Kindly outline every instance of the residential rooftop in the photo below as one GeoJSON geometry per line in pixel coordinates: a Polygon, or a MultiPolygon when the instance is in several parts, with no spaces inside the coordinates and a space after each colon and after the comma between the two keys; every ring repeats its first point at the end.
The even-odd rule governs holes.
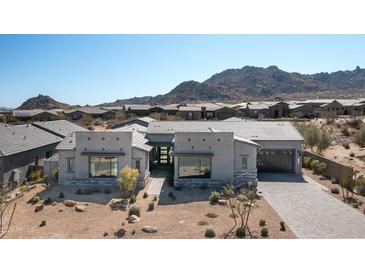
{"type": "Polygon", "coordinates": [[[72,133],[78,131],[89,131],[88,129],[84,128],[66,120],[55,120],[57,121],[37,122],[32,123],[32,125],[47,131],[56,135],[63,138],[72,133]]]}
{"type": "Polygon", "coordinates": [[[212,129],[224,132],[232,132],[239,137],[248,139],[253,141],[258,140],[281,140],[285,141],[296,140],[303,140],[303,138],[293,125],[289,122],[259,121],[249,121],[243,120],[241,121],[157,121],[149,123],[147,134],[173,134],[176,132],[210,132],[212,129]]]}
{"type": "Polygon", "coordinates": [[[63,139],[53,134],[31,125],[11,125],[0,123],[0,154],[3,156],[7,156],[29,150],[48,145],[53,144],[59,143],[63,139]]]}

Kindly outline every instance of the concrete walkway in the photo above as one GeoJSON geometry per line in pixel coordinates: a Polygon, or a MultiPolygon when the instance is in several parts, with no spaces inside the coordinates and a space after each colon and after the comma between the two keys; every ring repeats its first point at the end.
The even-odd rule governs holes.
{"type": "Polygon", "coordinates": [[[151,180],[147,190],[147,193],[150,195],[160,195],[162,187],[165,181],[166,174],[166,170],[162,169],[156,169],[158,170],[154,170],[151,175],[151,180]]]}
{"type": "Polygon", "coordinates": [[[310,178],[289,174],[260,174],[258,186],[258,190],[262,192],[263,196],[296,235],[299,238],[314,239],[361,238],[365,238],[365,216],[354,209],[328,194],[321,185],[310,178]]]}

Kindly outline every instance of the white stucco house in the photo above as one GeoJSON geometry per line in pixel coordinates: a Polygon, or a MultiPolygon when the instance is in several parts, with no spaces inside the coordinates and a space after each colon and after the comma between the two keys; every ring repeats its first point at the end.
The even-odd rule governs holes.
{"type": "Polygon", "coordinates": [[[70,135],[62,142],[57,146],[58,154],[58,168],[59,172],[58,179],[59,184],[67,185],[80,184],[115,184],[122,168],[126,166],[137,168],[140,173],[138,183],[143,186],[149,175],[149,153],[153,147],[146,145],[147,141],[144,136],[136,131],[118,132],[106,131],[104,132],[76,132],[70,135]]]}
{"type": "Polygon", "coordinates": [[[90,183],[95,184],[115,183],[121,169],[126,165],[139,169],[140,173],[139,181],[140,185],[144,185],[150,175],[150,167],[173,166],[175,185],[184,184],[198,185],[203,183],[212,185],[216,184],[237,183],[256,181],[259,172],[282,172],[301,173],[302,144],[304,139],[290,122],[269,122],[238,120],[230,121],[150,121],[145,135],[136,130],[95,132],[77,132],[69,136],[57,146],[58,153],[59,183],[64,184],[90,183]]]}

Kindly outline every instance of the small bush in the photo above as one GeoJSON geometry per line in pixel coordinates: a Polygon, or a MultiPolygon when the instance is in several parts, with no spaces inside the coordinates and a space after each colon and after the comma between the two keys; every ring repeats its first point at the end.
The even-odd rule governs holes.
{"type": "Polygon", "coordinates": [[[260,227],[264,227],[266,225],[266,221],[262,219],[260,219],[259,224],[260,227]]]}
{"type": "Polygon", "coordinates": [[[280,221],[280,231],[286,231],[286,229],[284,221],[280,221]]]}
{"type": "Polygon", "coordinates": [[[43,202],[44,205],[50,205],[52,203],[52,199],[49,197],[47,197],[43,202]]]}
{"type": "Polygon", "coordinates": [[[134,204],[136,201],[136,196],[135,195],[131,195],[130,200],[130,204],[134,204]]]}
{"type": "Polygon", "coordinates": [[[317,160],[313,160],[310,165],[310,169],[314,171],[315,174],[322,175],[324,174],[327,168],[327,165],[324,163],[317,160]]]}
{"type": "Polygon", "coordinates": [[[343,146],[345,149],[350,149],[350,147],[349,143],[344,143],[343,146]]]}
{"type": "Polygon", "coordinates": [[[42,220],[41,224],[38,226],[41,227],[46,226],[46,220],[42,220]]]}
{"type": "Polygon", "coordinates": [[[365,196],[365,177],[361,176],[356,180],[355,189],[356,191],[359,195],[364,196],[365,196]]]}
{"type": "Polygon", "coordinates": [[[261,231],[261,237],[266,238],[269,236],[268,231],[268,229],[266,228],[262,228],[261,231]]]}
{"type": "Polygon", "coordinates": [[[345,127],[341,130],[341,132],[342,134],[347,137],[350,136],[350,132],[347,126],[345,127]]]}
{"type": "Polygon", "coordinates": [[[31,200],[32,205],[33,204],[36,204],[37,203],[41,200],[39,196],[34,196],[31,200]]]}
{"type": "Polygon", "coordinates": [[[63,198],[65,197],[64,193],[62,192],[60,192],[58,198],[62,199],[63,198]]]}
{"type": "Polygon", "coordinates": [[[148,198],[148,193],[146,192],[144,192],[143,197],[144,199],[148,198]]]}
{"type": "Polygon", "coordinates": [[[82,195],[83,193],[84,192],[80,189],[77,189],[76,194],[78,195],[82,195]]]}
{"type": "Polygon", "coordinates": [[[153,201],[157,201],[158,200],[157,196],[154,196],[153,201]]]}
{"type": "Polygon", "coordinates": [[[310,157],[304,157],[303,160],[303,166],[306,168],[310,168],[311,162],[312,162],[312,158],[310,157]]]}
{"type": "Polygon", "coordinates": [[[140,208],[136,206],[132,206],[132,208],[131,206],[128,212],[128,216],[130,217],[131,215],[135,215],[139,217],[140,217],[140,208]]]}
{"type": "Polygon", "coordinates": [[[350,152],[349,156],[351,157],[355,157],[355,153],[354,152],[350,152]]]}
{"type": "Polygon", "coordinates": [[[206,217],[211,218],[216,218],[219,216],[217,214],[213,213],[208,213],[207,212],[206,217]]]}
{"type": "Polygon", "coordinates": [[[357,132],[355,134],[353,139],[354,143],[355,143],[361,147],[364,147],[365,145],[365,127],[361,127],[361,129],[357,132]]]}
{"type": "Polygon", "coordinates": [[[175,196],[174,192],[170,191],[168,195],[172,200],[175,200],[176,198],[176,194],[175,196]]]}
{"type": "Polygon", "coordinates": [[[339,194],[340,190],[339,192],[339,188],[335,187],[334,187],[332,188],[331,189],[331,193],[335,194],[339,194]]]}
{"type": "Polygon", "coordinates": [[[245,228],[243,227],[239,227],[236,231],[235,236],[236,234],[236,238],[242,239],[240,238],[245,238],[246,234],[245,228]]]}
{"type": "Polygon", "coordinates": [[[213,191],[209,197],[209,200],[211,204],[213,204],[217,203],[220,198],[220,194],[218,192],[214,191],[213,191]]]}
{"type": "Polygon", "coordinates": [[[331,178],[330,180],[332,184],[339,184],[339,181],[335,178],[331,178]]]}
{"type": "Polygon", "coordinates": [[[213,238],[215,237],[215,233],[213,229],[209,228],[207,229],[206,229],[205,233],[205,237],[208,238],[213,238]]]}
{"type": "Polygon", "coordinates": [[[148,206],[148,211],[153,211],[155,208],[155,203],[154,202],[150,202],[148,206]]]}

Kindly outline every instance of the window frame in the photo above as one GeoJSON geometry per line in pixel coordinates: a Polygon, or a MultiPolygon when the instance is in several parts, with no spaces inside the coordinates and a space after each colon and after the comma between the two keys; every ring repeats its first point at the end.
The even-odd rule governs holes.
{"type": "Polygon", "coordinates": [[[178,178],[181,179],[211,179],[212,177],[212,157],[210,156],[202,156],[198,155],[190,156],[186,156],[180,155],[182,156],[178,156],[178,178]],[[181,164],[181,158],[184,158],[182,157],[198,158],[199,164],[199,168],[198,166],[199,171],[199,175],[183,176],[182,177],[180,172],[181,164]],[[203,170],[202,169],[202,158],[205,158],[209,160],[209,174],[207,175],[202,174],[203,170]]]}
{"type": "Polygon", "coordinates": [[[67,164],[66,162],[67,168],[67,173],[75,173],[75,157],[70,157],[66,158],[67,164]],[[73,163],[71,166],[70,164],[72,160],[73,162],[73,163]],[[70,168],[71,167],[73,168],[70,168]]]}

